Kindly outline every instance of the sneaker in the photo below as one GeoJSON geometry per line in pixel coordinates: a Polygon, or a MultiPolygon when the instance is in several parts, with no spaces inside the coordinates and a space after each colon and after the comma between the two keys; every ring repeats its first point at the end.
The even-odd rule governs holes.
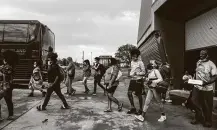
{"type": "Polygon", "coordinates": [[[70,106],[67,105],[67,106],[62,105],[61,108],[62,109],[70,109],[70,106]]]}
{"type": "Polygon", "coordinates": [[[141,115],[142,114],[142,110],[138,110],[135,114],[137,115],[141,115]]]}
{"type": "Polygon", "coordinates": [[[18,118],[14,116],[10,116],[6,119],[9,120],[16,120],[18,118]]]}
{"type": "Polygon", "coordinates": [[[199,121],[195,119],[191,121],[191,124],[194,125],[199,124],[199,121]]]}
{"type": "Polygon", "coordinates": [[[135,118],[142,122],[144,122],[144,117],[141,115],[136,115],[135,118]]]}
{"type": "Polygon", "coordinates": [[[95,92],[91,95],[96,96],[96,93],[95,92]]]}
{"type": "Polygon", "coordinates": [[[166,116],[165,115],[161,115],[160,119],[158,119],[158,122],[164,122],[166,120],[166,116]]]}
{"type": "Polygon", "coordinates": [[[27,96],[30,97],[34,97],[34,95],[35,94],[31,93],[27,96]]]}
{"type": "Polygon", "coordinates": [[[130,108],[132,109],[128,110],[127,114],[135,114],[136,113],[136,109],[134,108],[130,108]]]}
{"type": "Polygon", "coordinates": [[[211,128],[212,126],[212,124],[207,122],[203,124],[204,127],[211,128]]]}

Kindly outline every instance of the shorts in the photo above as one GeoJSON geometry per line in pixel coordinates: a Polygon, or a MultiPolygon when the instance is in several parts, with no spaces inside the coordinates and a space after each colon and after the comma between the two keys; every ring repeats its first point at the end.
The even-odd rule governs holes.
{"type": "Polygon", "coordinates": [[[109,93],[114,93],[117,88],[117,86],[112,86],[112,87],[107,89],[108,84],[106,84],[106,91],[109,93]]]}
{"type": "Polygon", "coordinates": [[[142,95],[142,94],[144,87],[143,80],[142,79],[140,80],[131,80],[129,85],[128,92],[130,91],[135,92],[136,95],[142,95]]]}

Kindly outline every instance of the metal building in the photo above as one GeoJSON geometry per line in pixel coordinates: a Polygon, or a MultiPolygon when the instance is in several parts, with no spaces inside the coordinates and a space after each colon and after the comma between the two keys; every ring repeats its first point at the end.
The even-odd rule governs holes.
{"type": "Polygon", "coordinates": [[[156,45],[160,42],[154,37],[155,31],[160,31],[162,40],[168,55],[168,60],[171,65],[174,87],[179,89],[182,82],[181,76],[182,77],[185,70],[188,70],[191,74],[195,74],[196,63],[199,58],[199,54],[200,50],[205,48],[208,49],[211,60],[216,64],[217,64],[217,4],[217,0],[191,0],[187,1],[183,0],[142,0],[138,36],[138,46],[141,51],[143,60],[146,64],[150,58],[155,59],[160,61],[164,60],[161,53],[156,45]]]}

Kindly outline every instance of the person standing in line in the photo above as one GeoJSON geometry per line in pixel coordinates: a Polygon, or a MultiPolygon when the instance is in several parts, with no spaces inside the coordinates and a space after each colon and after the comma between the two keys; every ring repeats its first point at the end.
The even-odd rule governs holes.
{"type": "Polygon", "coordinates": [[[84,60],[83,65],[83,83],[85,88],[85,92],[84,93],[88,94],[90,90],[89,89],[87,86],[87,81],[88,79],[91,75],[91,68],[90,61],[88,60],[84,60]]]}
{"type": "Polygon", "coordinates": [[[3,66],[1,67],[1,71],[3,74],[5,78],[5,80],[7,84],[7,88],[5,92],[4,98],[8,108],[9,115],[7,119],[10,120],[14,120],[17,118],[14,115],[14,107],[12,99],[13,84],[13,80],[14,68],[19,59],[17,53],[12,51],[8,51],[10,50],[3,52],[3,66]]]}
{"type": "Polygon", "coordinates": [[[50,99],[51,95],[53,92],[53,91],[58,95],[61,100],[62,100],[63,104],[61,107],[61,109],[68,109],[70,108],[67,102],[66,101],[66,100],[61,91],[60,85],[61,79],[61,75],[60,68],[57,64],[57,59],[58,55],[56,53],[52,53],[49,57],[48,59],[50,64],[48,65],[50,66],[48,72],[48,81],[49,85],[47,91],[43,104],[36,107],[38,111],[41,111],[46,110],[46,107],[50,99]]]}
{"type": "Polygon", "coordinates": [[[67,93],[65,94],[68,94],[70,96],[75,94],[76,90],[72,88],[72,81],[74,80],[75,74],[75,66],[71,57],[68,57],[67,60],[69,63],[66,69],[66,75],[67,73],[66,78],[66,83],[65,83],[67,87],[67,93]]]}
{"type": "Polygon", "coordinates": [[[45,97],[46,93],[42,88],[43,84],[43,79],[41,73],[41,63],[40,61],[36,61],[35,63],[34,61],[34,67],[35,67],[32,74],[29,84],[29,88],[31,89],[31,94],[30,92],[29,97],[33,97],[34,95],[34,90],[38,90],[42,92],[42,96],[45,97]]]}
{"type": "Polygon", "coordinates": [[[104,91],[104,95],[105,93],[105,87],[101,84],[101,80],[103,76],[104,75],[102,71],[103,67],[103,65],[99,63],[100,58],[98,57],[95,58],[95,63],[93,67],[94,71],[95,69],[94,80],[94,90],[93,95],[96,96],[96,92],[97,86],[98,84],[104,91]]]}
{"type": "Polygon", "coordinates": [[[194,87],[192,93],[192,100],[194,104],[195,112],[195,117],[191,124],[195,125],[193,124],[203,123],[204,127],[212,127],[212,120],[213,102],[213,94],[214,84],[213,84],[217,79],[217,71],[216,66],[213,62],[209,60],[208,51],[206,50],[202,50],[200,53],[200,59],[197,63],[196,74],[196,80],[200,80],[203,82],[202,85],[194,85],[194,87]]]}
{"type": "Polygon", "coordinates": [[[163,81],[163,79],[158,69],[155,69],[153,64],[149,63],[147,67],[148,71],[148,76],[147,80],[148,82],[147,84],[149,88],[146,98],[145,103],[142,114],[137,116],[135,116],[135,118],[143,122],[147,111],[151,102],[151,101],[153,98],[154,97],[160,106],[161,113],[161,117],[157,120],[160,122],[162,122],[166,120],[166,116],[164,111],[164,107],[162,101],[161,102],[161,97],[160,92],[159,94],[156,90],[156,86],[162,81],[163,81]]]}
{"type": "Polygon", "coordinates": [[[106,90],[108,98],[108,108],[103,112],[112,112],[112,107],[111,109],[112,102],[116,103],[118,106],[118,111],[121,111],[123,106],[123,103],[120,103],[113,95],[115,91],[119,84],[119,79],[122,74],[121,75],[120,69],[118,65],[117,59],[113,58],[111,60],[111,67],[108,68],[105,74],[105,78],[106,90]]]}
{"type": "Polygon", "coordinates": [[[145,67],[142,61],[137,58],[140,56],[140,51],[138,49],[134,49],[130,52],[132,60],[131,63],[131,68],[130,75],[131,79],[128,90],[128,97],[131,105],[131,109],[126,113],[129,114],[135,114],[140,115],[142,113],[143,101],[142,94],[144,87],[143,77],[145,76],[145,67]],[[138,98],[139,99],[139,103],[140,109],[137,111],[134,104],[133,96],[133,92],[135,92],[135,94],[138,98]]]}

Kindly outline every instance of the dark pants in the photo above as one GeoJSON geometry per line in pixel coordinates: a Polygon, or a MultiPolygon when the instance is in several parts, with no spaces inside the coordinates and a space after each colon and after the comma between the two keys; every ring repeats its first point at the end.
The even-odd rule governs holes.
{"type": "Polygon", "coordinates": [[[94,93],[96,93],[97,85],[99,85],[105,92],[105,89],[103,85],[101,83],[102,76],[95,76],[94,79],[94,93]]]}
{"type": "Polygon", "coordinates": [[[192,100],[194,104],[196,114],[195,115],[195,119],[198,121],[200,121],[208,123],[212,123],[212,118],[213,102],[213,91],[200,91],[199,89],[195,88],[193,88],[192,95],[192,100]]]}
{"type": "Polygon", "coordinates": [[[11,85],[11,88],[10,88],[6,90],[4,98],[8,108],[9,116],[13,116],[14,114],[13,110],[14,108],[12,100],[12,93],[13,89],[11,85]]]}
{"type": "Polygon", "coordinates": [[[60,84],[57,85],[52,87],[53,88],[48,88],[47,91],[44,102],[42,106],[43,108],[47,108],[46,107],[50,99],[50,97],[53,92],[54,91],[58,96],[61,100],[63,102],[64,106],[68,106],[68,105],[65,98],[64,97],[62,93],[60,88],[60,84]]]}

